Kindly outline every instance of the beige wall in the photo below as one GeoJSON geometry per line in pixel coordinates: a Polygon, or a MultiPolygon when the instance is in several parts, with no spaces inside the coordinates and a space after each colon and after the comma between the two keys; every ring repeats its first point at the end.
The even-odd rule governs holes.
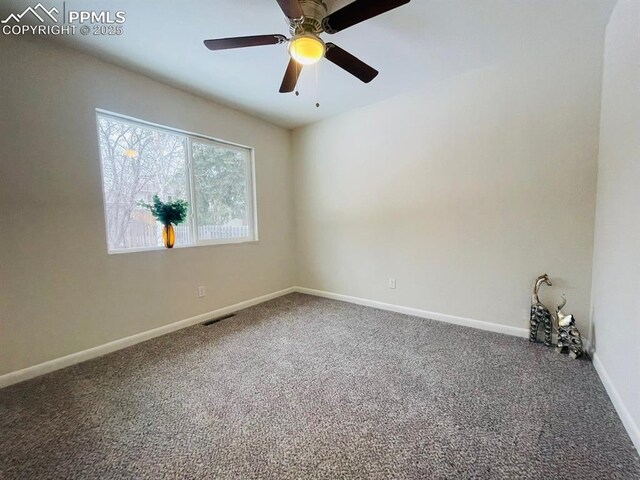
{"type": "Polygon", "coordinates": [[[619,411],[636,446],[640,451],[640,202],[640,2],[633,0],[620,0],[613,13],[607,28],[603,79],[600,148],[598,168],[596,234],[594,258],[593,303],[594,341],[597,359],[601,363],[627,412],[619,411]]]}
{"type": "Polygon", "coordinates": [[[289,132],[234,110],[228,109],[133,73],[47,42],[4,37],[0,44],[0,218],[2,245],[0,249],[0,374],[9,372],[291,286],[294,282],[293,263],[292,200],[289,132]],[[255,147],[260,242],[255,244],[190,248],[115,255],[107,254],[95,118],[95,107],[255,147]],[[199,300],[196,295],[197,285],[207,286],[207,296],[199,300]]]}
{"type": "Polygon", "coordinates": [[[587,332],[590,298],[601,72],[602,39],[594,35],[593,44],[558,52],[554,58],[537,58],[535,51],[521,64],[491,66],[442,83],[433,85],[293,131],[299,283],[305,287],[528,329],[531,284],[538,274],[548,272],[556,285],[542,296],[551,306],[563,291],[568,297],[567,310],[576,314],[580,326],[587,332]],[[388,278],[397,278],[397,290],[388,289],[388,278]]]}

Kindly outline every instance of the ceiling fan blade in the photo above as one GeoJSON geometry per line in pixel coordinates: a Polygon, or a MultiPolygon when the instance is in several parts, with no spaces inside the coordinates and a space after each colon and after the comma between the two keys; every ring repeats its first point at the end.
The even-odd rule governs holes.
{"type": "Polygon", "coordinates": [[[205,40],[204,45],[211,50],[222,50],[247,47],[251,47],[284,43],[288,40],[284,35],[274,34],[272,35],[260,35],[252,36],[205,40]]]}
{"type": "Polygon", "coordinates": [[[303,17],[304,15],[303,11],[298,1],[299,0],[276,0],[285,15],[291,19],[298,19],[303,17]]]}
{"type": "Polygon", "coordinates": [[[290,59],[289,63],[286,70],[279,92],[282,93],[288,93],[294,91],[299,77],[303,67],[292,59],[290,59]]]}
{"type": "Polygon", "coordinates": [[[325,56],[328,60],[350,73],[365,83],[369,83],[377,76],[379,72],[356,57],[332,43],[327,43],[326,46],[327,50],[325,56]]]}
{"type": "Polygon", "coordinates": [[[354,2],[325,17],[322,23],[325,32],[332,34],[384,13],[401,6],[410,2],[410,0],[355,0],[354,2]]]}

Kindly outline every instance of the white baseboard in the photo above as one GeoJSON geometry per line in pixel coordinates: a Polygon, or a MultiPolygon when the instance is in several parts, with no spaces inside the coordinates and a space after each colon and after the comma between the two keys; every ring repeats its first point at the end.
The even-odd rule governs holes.
{"type": "Polygon", "coordinates": [[[295,287],[295,291],[306,294],[338,300],[379,309],[396,312],[418,317],[436,320],[444,322],[483,330],[515,336],[529,338],[529,332],[528,328],[514,327],[501,324],[461,317],[391,304],[367,299],[313,289],[302,287],[295,287]]]}
{"type": "MultiPolygon", "coordinates": [[[[423,310],[356,297],[302,287],[294,287],[294,291],[301,293],[348,302],[356,304],[409,315],[478,329],[525,338],[529,338],[529,329],[522,327],[516,327],[490,322],[423,310]]],[[[591,355],[593,352],[589,338],[582,337],[585,351],[591,355]]]]}
{"type": "Polygon", "coordinates": [[[598,355],[596,353],[592,355],[593,360],[593,364],[606,390],[608,395],[637,451],[640,455],[640,429],[630,414],[607,372],[598,355]]]}
{"type": "Polygon", "coordinates": [[[214,318],[223,316],[245,308],[253,306],[294,292],[296,288],[289,288],[208,312],[147,331],[123,338],[95,347],[6,374],[0,376],[0,388],[24,381],[51,372],[88,360],[140,343],[144,341],[170,333],[214,318]]]}

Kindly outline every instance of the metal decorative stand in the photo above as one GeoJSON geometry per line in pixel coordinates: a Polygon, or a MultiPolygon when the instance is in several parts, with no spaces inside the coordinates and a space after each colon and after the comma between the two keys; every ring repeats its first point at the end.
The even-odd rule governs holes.
{"type": "Polygon", "coordinates": [[[546,273],[538,277],[534,284],[531,300],[530,327],[530,334],[529,338],[530,342],[538,342],[538,331],[541,324],[544,325],[544,344],[547,346],[553,346],[552,339],[552,333],[554,329],[554,319],[556,324],[555,328],[557,331],[557,340],[556,345],[558,352],[565,353],[569,352],[571,356],[575,359],[584,354],[584,348],[580,332],[576,326],[574,316],[570,314],[565,314],[562,310],[566,304],[566,297],[562,294],[562,302],[557,306],[555,318],[550,312],[541,302],[538,295],[540,287],[544,284],[552,287],[552,283],[546,273]]]}
{"type": "Polygon", "coordinates": [[[550,312],[540,301],[538,296],[539,290],[542,284],[553,286],[547,274],[543,274],[537,278],[534,285],[531,299],[530,326],[530,332],[529,341],[534,342],[538,341],[538,330],[541,324],[544,325],[544,344],[547,346],[553,346],[552,339],[553,318],[550,312]]]}
{"type": "Polygon", "coordinates": [[[584,354],[584,350],[580,332],[576,326],[574,316],[570,314],[563,314],[562,309],[566,304],[566,298],[563,294],[561,304],[557,306],[556,313],[558,328],[557,347],[559,352],[564,353],[569,351],[572,358],[576,359],[584,354]]]}

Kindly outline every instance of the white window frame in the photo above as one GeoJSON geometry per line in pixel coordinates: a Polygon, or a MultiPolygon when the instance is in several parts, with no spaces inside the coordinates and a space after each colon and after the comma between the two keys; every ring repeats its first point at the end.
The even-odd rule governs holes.
{"type": "Polygon", "coordinates": [[[104,172],[101,153],[100,142],[99,119],[104,118],[123,123],[168,133],[185,137],[186,157],[185,167],[186,189],[188,193],[189,211],[189,227],[193,243],[187,244],[176,244],[174,249],[198,247],[253,243],[258,243],[257,198],[255,175],[255,149],[251,147],[171,127],[165,126],[128,116],[97,108],[96,113],[96,123],[98,155],[100,166],[103,203],[103,210],[105,222],[105,236],[107,243],[107,250],[109,254],[119,254],[149,251],[172,250],[161,246],[114,249],[109,248],[108,225],[106,202],[104,187],[104,172]],[[193,141],[215,145],[248,152],[247,164],[247,191],[250,198],[247,198],[249,237],[234,238],[215,240],[198,240],[197,229],[196,211],[193,207],[195,203],[195,192],[193,183],[192,146],[193,141]]]}

